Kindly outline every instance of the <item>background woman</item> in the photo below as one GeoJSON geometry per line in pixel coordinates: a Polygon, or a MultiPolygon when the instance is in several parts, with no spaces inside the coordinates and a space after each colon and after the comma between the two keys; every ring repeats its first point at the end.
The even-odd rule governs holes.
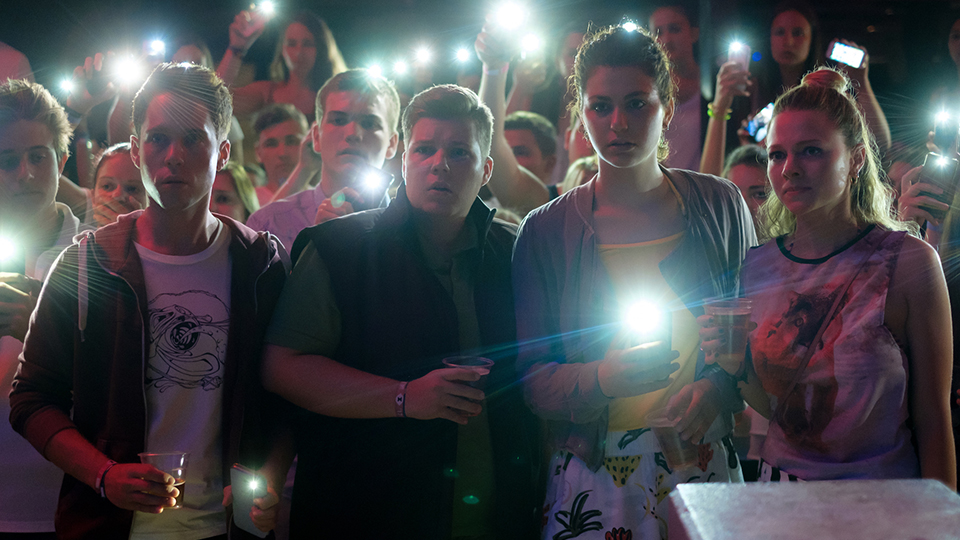
{"type": "MultiPolygon", "coordinates": [[[[949,414],[952,331],[946,287],[937,254],[927,244],[903,231],[909,226],[890,217],[892,191],[880,181],[878,160],[862,114],[850,94],[849,81],[838,71],[822,69],[804,77],[802,84],[777,99],[768,137],[769,175],[774,194],[760,210],[762,235],[773,240],[748,255],[743,277],[747,297],[753,300],[753,320],[760,324],[750,337],[752,360],[744,393],[752,407],[772,419],[762,452],[761,479],[936,478],[956,488],[956,466],[949,414]]],[[[716,327],[704,330],[704,348],[711,352],[717,344],[716,327]]]]}
{"type": "Polygon", "coordinates": [[[224,168],[215,176],[210,203],[210,211],[228,216],[242,223],[246,222],[250,215],[260,207],[252,181],[244,168],[236,162],[228,162],[224,168]]]}
{"type": "MultiPolygon", "coordinates": [[[[239,116],[254,113],[270,103],[291,103],[312,121],[315,107],[314,103],[317,91],[331,76],[346,70],[346,64],[326,23],[311,12],[303,11],[295,16],[285,28],[283,36],[278,40],[270,72],[271,80],[254,82],[239,88],[234,88],[234,113],[239,116]]],[[[229,87],[236,80],[245,54],[263,31],[266,18],[260,11],[244,11],[237,15],[230,27],[230,44],[216,72],[229,87]]]]}
{"type": "Polygon", "coordinates": [[[99,227],[115,222],[119,215],[126,214],[147,207],[148,201],[139,170],[130,159],[130,143],[120,143],[107,149],[100,159],[95,171],[95,185],[92,195],[92,225],[99,227]]]}
{"type": "Polygon", "coordinates": [[[756,242],[749,212],[732,183],[686,171],[662,169],[659,164],[667,149],[661,137],[673,114],[674,90],[664,50],[644,31],[634,32],[613,26],[588,37],[578,52],[571,84],[573,106],[600,158],[598,177],[532,212],[521,227],[514,254],[514,285],[521,352],[518,366],[524,373],[529,406],[548,423],[554,454],[548,478],[544,539],[576,529],[584,539],[631,531],[635,538],[666,537],[666,508],[659,504],[677,483],[691,481],[739,481],[742,475],[728,439],[733,415],[723,410],[733,383],[714,368],[703,369],[695,318],[705,297],[734,293],[738,287],[737,272],[746,250],[756,242]],[[672,319],[672,332],[662,334],[660,346],[627,347],[615,335],[634,300],[647,300],[672,319]],[[681,470],[669,468],[645,418],[649,412],[666,406],[682,437],[699,444],[699,465],[681,470]],[[668,335],[673,346],[661,346],[668,335]]]}

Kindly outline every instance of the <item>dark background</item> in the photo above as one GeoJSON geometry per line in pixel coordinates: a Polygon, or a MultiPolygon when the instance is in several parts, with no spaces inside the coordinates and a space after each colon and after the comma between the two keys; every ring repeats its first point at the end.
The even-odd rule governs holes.
{"type": "MultiPolygon", "coordinates": [[[[227,45],[227,29],[235,14],[250,4],[239,0],[72,0],[1,0],[0,5],[0,39],[28,55],[38,82],[52,87],[88,54],[104,50],[136,50],[144,40],[158,37],[170,40],[180,32],[191,31],[205,37],[217,62],[227,45]]],[[[957,72],[948,55],[946,44],[949,27],[960,15],[960,0],[814,0],[824,35],[824,45],[835,37],[844,37],[865,46],[870,52],[870,79],[892,126],[895,138],[908,139],[930,127],[929,97],[932,90],[946,81],[958,85],[957,72]]],[[[450,82],[454,76],[453,52],[457,46],[470,46],[493,2],[458,0],[333,0],[308,2],[288,0],[277,2],[280,16],[304,8],[313,10],[328,22],[350,67],[362,67],[378,61],[386,67],[421,43],[432,44],[437,56],[435,82],[450,82]]],[[[725,57],[725,44],[733,34],[743,38],[759,53],[768,55],[770,10],[775,2],[764,0],[692,0],[701,10],[701,66],[715,69],[718,50],[725,57]]],[[[525,2],[535,14],[536,25],[546,32],[572,20],[590,20],[600,24],[617,22],[626,15],[645,23],[650,2],[613,0],[532,0],[525,2]]],[[[247,57],[258,66],[258,76],[264,79],[282,23],[273,21],[247,57]]],[[[705,82],[712,81],[713,72],[706,74],[705,82]]]]}

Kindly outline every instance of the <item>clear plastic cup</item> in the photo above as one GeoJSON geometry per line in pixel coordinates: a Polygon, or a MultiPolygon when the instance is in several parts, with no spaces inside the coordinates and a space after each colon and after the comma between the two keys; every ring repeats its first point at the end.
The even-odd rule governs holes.
{"type": "Polygon", "coordinates": [[[716,363],[723,369],[732,375],[738,373],[744,360],[750,325],[750,317],[752,310],[752,301],[744,298],[720,299],[718,297],[704,300],[704,307],[705,313],[713,318],[716,326],[724,329],[724,336],[727,342],[716,351],[716,363]]]}
{"type": "Polygon", "coordinates": [[[151,465],[164,472],[174,477],[174,486],[179,490],[179,494],[175,499],[175,504],[172,508],[181,508],[183,504],[183,500],[185,489],[185,475],[188,461],[189,453],[185,452],[173,451],[175,452],[147,453],[138,453],[141,463],[151,465]]]}
{"type": "Polygon", "coordinates": [[[671,419],[666,416],[666,409],[662,408],[650,412],[646,417],[646,423],[652,430],[658,441],[667,464],[671,469],[678,470],[696,466],[699,462],[699,449],[697,445],[681,438],[675,427],[679,419],[671,419]]]}
{"type": "Polygon", "coordinates": [[[461,368],[470,369],[482,375],[479,380],[474,382],[463,382],[469,386],[481,389],[485,387],[487,376],[494,365],[494,361],[487,358],[475,356],[457,356],[453,357],[444,358],[442,362],[446,367],[461,368]]]}

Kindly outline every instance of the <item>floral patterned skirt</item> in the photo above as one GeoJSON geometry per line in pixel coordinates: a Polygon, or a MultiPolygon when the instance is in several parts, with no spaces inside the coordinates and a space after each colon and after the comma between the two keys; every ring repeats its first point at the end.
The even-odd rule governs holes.
{"type": "Polygon", "coordinates": [[[730,439],[699,446],[699,464],[679,471],[669,468],[652,431],[648,428],[628,431],[611,432],[607,435],[604,465],[594,473],[577,457],[566,451],[557,452],[551,460],[544,511],[543,540],[563,540],[575,538],[585,540],[614,540],[667,539],[667,497],[677,484],[688,482],[743,482],[742,473],[730,439]]]}

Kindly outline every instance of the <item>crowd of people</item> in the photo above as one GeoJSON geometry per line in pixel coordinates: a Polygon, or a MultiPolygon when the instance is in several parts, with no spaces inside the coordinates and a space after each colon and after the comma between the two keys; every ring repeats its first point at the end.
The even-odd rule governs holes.
{"type": "MultiPolygon", "coordinates": [[[[867,50],[843,39],[824,46],[815,12],[801,1],[787,0],[772,10],[769,65],[762,68],[731,55],[718,69],[713,97],[701,93],[697,13],[681,1],[661,1],[645,21],[561,27],[550,59],[523,57],[516,36],[489,18],[475,38],[479,78],[462,72],[457,84],[435,84],[422,72],[412,93],[370,68],[349,68],[327,24],[312,12],[291,16],[277,44],[269,81],[247,81],[243,59],[268,22],[262,9],[243,10],[229,27],[229,45],[217,68],[203,39],[183,35],[168,63],[158,59],[146,80],[127,86],[111,76],[112,55],[95,53],[74,70],[71,89],[62,101],[33,80],[27,56],[0,43],[0,366],[5,427],[0,428],[0,539],[196,539],[247,538],[586,539],[667,538],[667,497],[679,483],[929,478],[957,490],[955,321],[960,310],[960,276],[955,256],[960,220],[952,203],[960,173],[957,125],[941,120],[924,146],[895,141],[870,82],[867,50]],[[720,300],[751,306],[749,325],[735,328],[708,309],[720,300]],[[823,60],[839,44],[864,52],[859,66],[823,60]],[[661,433],[665,428],[694,453],[679,465],[661,433]],[[150,457],[164,452],[189,456],[175,468],[159,467],[150,457]],[[738,331],[750,334],[743,348],[732,347],[738,331]]],[[[960,73],[960,19],[949,34],[948,49],[960,73]]],[[[955,80],[932,97],[937,104],[960,101],[955,80]]]]}

